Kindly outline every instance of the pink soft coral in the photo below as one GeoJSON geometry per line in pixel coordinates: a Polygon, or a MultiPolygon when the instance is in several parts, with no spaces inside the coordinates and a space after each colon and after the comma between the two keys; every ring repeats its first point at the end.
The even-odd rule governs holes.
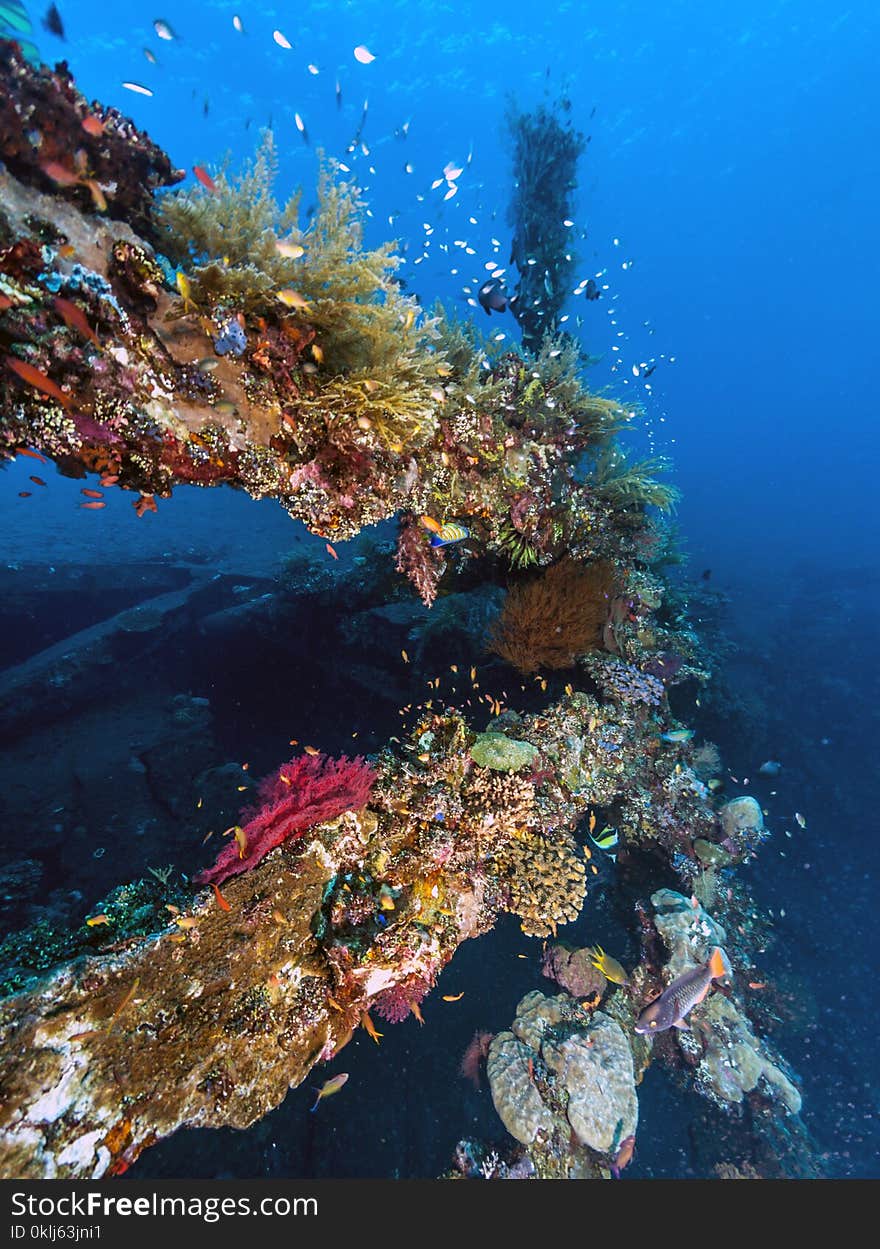
{"type": "Polygon", "coordinates": [[[428,981],[416,976],[412,976],[382,991],[375,999],[373,1005],[376,1012],[380,1017],[391,1023],[401,1023],[416,1008],[428,992],[431,986],[428,981]]]}
{"type": "Polygon", "coordinates": [[[345,756],[335,759],[319,754],[295,758],[261,781],[258,791],[259,804],[242,813],[247,820],[242,829],[243,838],[231,839],[220,853],[215,864],[194,877],[195,884],[220,883],[230,877],[251,869],[271,850],[283,842],[300,836],[306,829],[336,816],[347,810],[358,810],[367,803],[376,773],[360,756],[352,760],[345,756]],[[243,839],[243,854],[239,843],[243,839]]]}
{"type": "Polygon", "coordinates": [[[445,569],[445,557],[442,551],[431,548],[426,534],[414,516],[406,515],[401,522],[397,544],[396,569],[407,577],[416,589],[426,606],[431,607],[437,595],[438,583],[445,569]]]}

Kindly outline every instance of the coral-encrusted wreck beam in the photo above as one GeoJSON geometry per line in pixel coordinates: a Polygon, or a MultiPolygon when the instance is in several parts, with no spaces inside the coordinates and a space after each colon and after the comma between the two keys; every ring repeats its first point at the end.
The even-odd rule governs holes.
{"type": "Polygon", "coordinates": [[[588,805],[610,806],[632,792],[643,793],[642,836],[662,838],[668,826],[687,827],[705,839],[725,835],[692,772],[681,767],[675,748],[645,755],[643,715],[575,693],[536,716],[503,713],[487,733],[475,736],[457,712],[426,712],[398,753],[382,752],[368,807],[341,815],[270,853],[259,865],[188,902],[178,888],[137,916],[138,932],[124,935],[132,910],[119,890],[101,905],[106,921],[86,930],[93,951],[43,977],[20,975],[24,988],[0,1006],[0,1173],[13,1176],[99,1175],[124,1169],[145,1146],[183,1126],[249,1125],[279,1103],[316,1063],[335,1055],[370,1011],[394,1022],[416,1008],[462,940],[488,932],[503,909],[519,916],[524,932],[544,936],[579,914],[591,878],[589,856],[578,848],[572,832],[588,805]]]}
{"type": "MultiPolygon", "coordinates": [[[[444,551],[430,551],[415,516],[464,525],[483,554],[523,564],[549,563],[564,551],[596,558],[616,507],[636,518],[641,500],[607,476],[586,484],[578,474],[585,455],[598,465],[612,438],[636,413],[610,398],[592,395],[581,385],[576,346],[546,342],[532,363],[514,352],[497,358],[469,327],[426,313],[393,277],[399,261],[388,243],[370,251],[363,242],[364,206],[356,187],[325,165],[319,182],[317,211],[308,227],[297,225],[297,195],[282,209],[272,197],[275,151],[268,134],[253,164],[237,179],[219,170],[209,189],[167,190],[180,175],[150,140],[115,110],[86,103],[63,66],[34,70],[10,42],[0,43],[0,459],[36,448],[72,478],[99,472],[101,487],[132,491],[139,516],[180,484],[229,485],[275,500],[322,537],[343,540],[384,518],[404,514],[398,565],[429,604],[450,564],[444,551]]],[[[646,523],[617,527],[616,555],[636,554],[646,523]]]]}

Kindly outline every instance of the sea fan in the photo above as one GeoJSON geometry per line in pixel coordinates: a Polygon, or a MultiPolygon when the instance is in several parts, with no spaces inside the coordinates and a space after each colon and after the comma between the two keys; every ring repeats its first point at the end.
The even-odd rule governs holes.
{"type": "Polygon", "coordinates": [[[459,1071],[462,1076],[471,1081],[475,1088],[479,1089],[481,1084],[481,1068],[488,1055],[489,1047],[494,1035],[493,1033],[486,1031],[477,1031],[462,1055],[459,1071]]]}
{"type": "Polygon", "coordinates": [[[238,836],[224,847],[214,865],[194,877],[195,884],[220,883],[231,876],[250,870],[272,849],[290,839],[301,836],[306,829],[336,816],[347,810],[358,810],[367,803],[376,773],[360,756],[352,760],[345,756],[335,759],[319,754],[295,758],[261,781],[258,791],[259,804],[243,812],[244,824],[238,836]]]}

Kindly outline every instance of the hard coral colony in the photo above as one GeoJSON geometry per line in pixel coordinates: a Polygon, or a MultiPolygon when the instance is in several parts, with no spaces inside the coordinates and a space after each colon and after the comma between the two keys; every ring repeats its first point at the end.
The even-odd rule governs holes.
{"type": "MultiPolygon", "coordinates": [[[[593,923],[589,894],[677,872],[692,899],[662,889],[637,906],[641,961],[629,977],[610,955],[558,948],[546,966],[568,993],[523,997],[509,1032],[476,1034],[461,1068],[473,1080],[485,1058],[495,1107],[524,1152],[511,1164],[483,1159],[483,1174],[600,1175],[627,1165],[638,1120],[637,1085],[654,1052],[635,1026],[646,1001],[723,945],[735,970],[748,964],[746,887],[721,884],[767,835],[753,810],[717,808],[701,756],[671,714],[670,688],[705,680],[701,645],[662,569],[671,547],[661,514],[675,507],[676,490],[657,479],[660,461],[627,462],[615,439],[638,412],[585,386],[580,351],[559,317],[572,260],[564,228],[541,229],[549,213],[568,216],[581,137],[545,110],[512,119],[518,190],[511,213],[523,349],[503,352],[440,307],[427,314],[394,278],[399,261],[391,245],[366,249],[362,193],[324,159],[313,220],[301,226],[297,194],[282,208],[272,195],[277,153],[270,133],[243,174],[204,170],[192,190],[170,191],[182,173],[117,111],[87,105],[63,67],[35,69],[12,44],[0,42],[3,207],[0,216],[0,456],[45,454],[69,477],[100,471],[102,487],[133,491],[139,517],[180,484],[229,485],[275,500],[329,544],[396,516],[395,597],[415,592],[436,617],[486,586],[507,594],[487,637],[473,638],[545,692],[543,672],[568,672],[568,684],[536,712],[517,711],[511,672],[503,696],[481,691],[493,719],[477,725],[475,671],[469,717],[433,692],[372,762],[309,751],[268,774],[213,864],[195,876],[196,894],[160,873],[108,896],[78,934],[19,935],[1,1014],[0,1075],[11,1094],[0,1114],[3,1145],[29,1173],[96,1176],[125,1169],[145,1146],[186,1124],[248,1126],[363,1027],[378,1041],[370,1010],[391,1023],[414,1015],[462,941],[488,932],[505,910],[517,917],[522,934],[547,938],[565,923],[593,923]],[[41,1119],[33,1072],[65,1089],[70,1110],[49,1125],[41,1119]],[[110,1122],[101,1090],[122,1084],[136,1115],[110,1122]],[[596,845],[616,845],[599,870],[581,822],[596,845]],[[173,1104],[157,1092],[171,1071],[181,1092],[173,1104]],[[64,1066],[73,1046],[88,1045],[88,1064],[64,1066]],[[94,1149],[78,1143],[81,1123],[96,1122],[94,1149]],[[552,173],[551,206],[541,211],[538,190],[552,173]],[[41,125],[40,153],[25,136],[41,125]]],[[[657,1046],[716,1107],[761,1098],[768,1122],[780,1107],[796,1116],[798,1094],[767,1046],[754,1034],[734,983],[692,1008],[704,1030],[657,1046]]],[[[340,564],[332,572],[340,591],[388,597],[388,578],[369,568],[356,578],[340,564]]]]}

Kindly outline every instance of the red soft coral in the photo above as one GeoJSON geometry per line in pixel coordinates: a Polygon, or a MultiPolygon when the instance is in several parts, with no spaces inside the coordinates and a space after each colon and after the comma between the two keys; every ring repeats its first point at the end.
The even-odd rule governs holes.
{"type": "Polygon", "coordinates": [[[194,877],[195,884],[220,883],[230,877],[251,869],[271,850],[287,840],[298,837],[307,829],[349,810],[358,810],[367,803],[376,774],[361,756],[351,760],[345,756],[335,759],[320,754],[295,758],[261,781],[258,791],[259,805],[242,812],[247,821],[242,828],[243,838],[233,839],[223,848],[215,864],[194,877]]]}

